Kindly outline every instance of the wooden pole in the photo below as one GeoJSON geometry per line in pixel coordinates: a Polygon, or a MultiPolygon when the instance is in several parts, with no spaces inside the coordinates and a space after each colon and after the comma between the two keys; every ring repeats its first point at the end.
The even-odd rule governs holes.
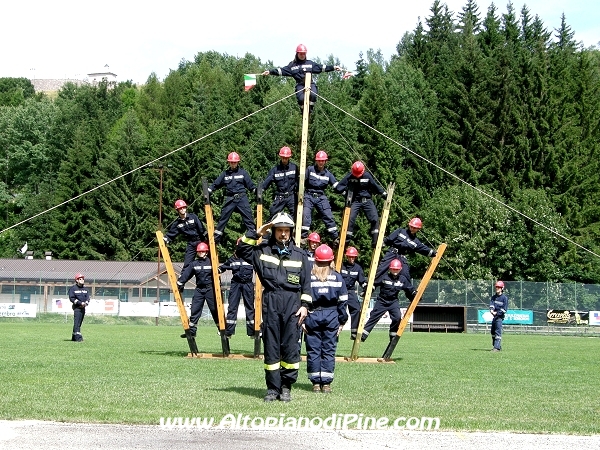
{"type": "Polygon", "coordinates": [[[300,245],[302,220],[304,204],[304,194],[305,186],[308,139],[309,111],[311,77],[311,73],[307,73],[305,79],[305,93],[303,109],[302,130],[302,134],[300,158],[298,166],[299,168],[298,205],[297,203],[295,230],[295,241],[296,245],[300,245]]]}

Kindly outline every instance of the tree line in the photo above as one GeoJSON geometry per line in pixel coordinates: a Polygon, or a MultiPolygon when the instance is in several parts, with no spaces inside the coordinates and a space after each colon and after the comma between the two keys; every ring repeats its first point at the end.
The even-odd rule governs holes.
{"type": "MultiPolygon", "coordinates": [[[[426,19],[398,40],[397,53],[388,61],[374,50],[359,55],[355,75],[345,80],[336,72],[317,75],[320,96],[309,124],[308,161],[321,148],[329,154],[328,168],[339,179],[349,171],[353,161],[362,159],[381,185],[396,184],[388,232],[418,215],[425,223],[420,238],[432,248],[445,241],[449,247],[437,273],[444,279],[461,278],[600,283],[600,156],[600,54],[597,48],[582,48],[563,15],[560,28],[550,31],[525,5],[518,13],[510,2],[503,14],[493,5],[483,14],[471,0],[456,14],[435,0],[426,19]]],[[[141,87],[130,82],[85,85],[66,84],[53,99],[36,93],[27,79],[0,78],[0,227],[1,231],[49,209],[55,209],[0,234],[0,256],[14,258],[25,241],[39,256],[50,250],[59,259],[154,260],[157,253],[154,233],[159,225],[159,206],[162,195],[161,226],[166,227],[176,217],[172,202],[181,197],[203,218],[202,177],[211,182],[226,166],[227,153],[235,150],[256,183],[278,162],[278,149],[287,144],[298,162],[301,138],[301,117],[293,94],[292,79],[260,76],[256,87],[245,93],[242,75],[261,72],[272,65],[249,53],[242,57],[203,51],[191,61],[183,60],[162,82],[152,73],[141,87]],[[136,169],[169,153],[152,166],[136,169]]],[[[236,215],[232,216],[219,252],[224,260],[245,228],[236,215]]],[[[369,226],[359,215],[356,245],[367,268],[370,261],[369,226]]],[[[341,221],[344,198],[330,193],[335,216],[341,221]]],[[[429,260],[417,257],[413,262],[416,277],[425,270],[429,260]]],[[[214,213],[219,214],[222,193],[214,195],[214,213]]],[[[173,245],[176,259],[184,244],[173,245]]],[[[333,56],[321,63],[340,64],[333,56]]]]}

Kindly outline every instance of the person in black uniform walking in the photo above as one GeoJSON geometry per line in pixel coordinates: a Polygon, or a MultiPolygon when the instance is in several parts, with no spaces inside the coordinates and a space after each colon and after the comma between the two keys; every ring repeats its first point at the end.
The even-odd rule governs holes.
{"type": "Polygon", "coordinates": [[[209,194],[212,194],[215,190],[225,187],[226,191],[225,195],[226,197],[215,231],[214,239],[216,244],[221,241],[225,227],[233,212],[236,211],[242,216],[242,219],[248,231],[255,231],[254,216],[247,196],[247,192],[256,193],[256,186],[247,171],[239,166],[240,158],[239,154],[235,152],[230,152],[227,159],[229,165],[228,169],[221,173],[209,188],[209,194]]]}
{"type": "MultiPolygon", "coordinates": [[[[198,258],[191,263],[187,267],[181,274],[177,281],[178,290],[183,293],[186,282],[194,276],[196,277],[196,286],[192,300],[189,322],[189,328],[192,336],[196,336],[197,327],[205,302],[207,303],[213,319],[218,328],[218,315],[215,298],[214,289],[214,282],[212,272],[211,260],[208,256],[209,248],[206,243],[200,242],[197,246],[197,254],[198,258]]],[[[182,334],[181,337],[186,339],[186,334],[182,334]]]]}
{"type": "MultiPolygon", "coordinates": [[[[310,60],[306,59],[307,49],[305,45],[299,44],[296,49],[296,53],[294,59],[286,67],[273,68],[269,70],[265,70],[262,75],[267,76],[269,75],[293,77],[296,82],[296,97],[301,111],[303,111],[305,93],[304,89],[306,73],[317,74],[324,72],[338,71],[342,70],[340,66],[318,64],[310,60]]],[[[312,113],[317,98],[318,90],[314,78],[311,80],[309,104],[309,113],[312,113]]]]}
{"type": "Polygon", "coordinates": [[[301,232],[302,240],[307,238],[312,222],[312,213],[314,209],[321,216],[328,233],[334,241],[334,246],[337,245],[339,235],[337,226],[335,222],[329,201],[325,194],[325,190],[330,184],[335,189],[338,183],[335,177],[330,171],[325,168],[325,164],[328,159],[328,154],[322,150],[316,153],[315,158],[315,164],[307,168],[306,175],[304,200],[303,217],[301,232]]]}
{"type": "Polygon", "coordinates": [[[363,210],[370,225],[372,247],[375,248],[379,233],[379,218],[377,209],[372,199],[373,194],[378,194],[385,198],[387,197],[387,193],[381,185],[374,179],[370,173],[365,170],[365,166],[360,160],[353,163],[351,170],[337,185],[336,191],[341,192],[349,191],[352,196],[351,210],[347,230],[347,242],[351,242],[354,237],[354,230],[355,224],[359,211],[363,210]]]}
{"type": "Polygon", "coordinates": [[[379,278],[382,274],[386,272],[391,261],[398,258],[402,264],[402,274],[406,279],[411,280],[410,267],[406,255],[417,253],[426,256],[435,257],[437,252],[424,244],[417,238],[417,233],[422,227],[422,220],[416,217],[410,220],[406,229],[402,228],[398,228],[385,238],[384,244],[389,246],[388,250],[381,260],[376,272],[376,278],[379,278]]]}
{"type": "Polygon", "coordinates": [[[183,199],[177,199],[174,206],[178,213],[178,217],[172,222],[163,238],[166,244],[170,244],[180,234],[187,242],[182,271],[186,269],[189,264],[193,261],[196,255],[196,248],[200,242],[206,242],[207,238],[207,233],[205,228],[198,216],[187,211],[187,204],[183,199]]]}
{"type": "Polygon", "coordinates": [[[331,393],[331,384],[334,378],[335,357],[339,335],[348,318],[346,307],[348,296],[345,284],[342,277],[333,267],[334,254],[332,249],[326,245],[320,245],[315,251],[315,261],[311,274],[311,284],[313,301],[303,325],[307,354],[307,367],[308,377],[312,384],[314,393],[331,393]]]}
{"type": "Polygon", "coordinates": [[[491,332],[493,345],[492,352],[498,352],[502,350],[502,335],[503,321],[508,308],[508,299],[504,292],[505,285],[503,281],[497,281],[495,285],[495,293],[491,298],[489,307],[490,311],[493,316],[491,328],[491,332]]]}
{"type": "Polygon", "coordinates": [[[412,301],[416,295],[416,291],[412,285],[411,281],[404,276],[401,272],[402,268],[402,262],[398,259],[393,259],[389,265],[389,270],[375,280],[374,286],[379,286],[380,290],[375,305],[365,326],[361,338],[361,342],[365,341],[374,327],[384,314],[388,311],[391,321],[389,332],[390,341],[397,333],[401,319],[401,313],[398,298],[399,291],[404,291],[408,300],[412,301]]]}
{"type": "Polygon", "coordinates": [[[287,213],[278,213],[270,222],[260,227],[258,231],[248,231],[239,244],[236,251],[241,258],[252,265],[263,286],[262,336],[264,347],[264,364],[267,393],[263,401],[271,402],[277,399],[288,403],[291,399],[291,387],[297,380],[300,358],[300,350],[298,344],[300,328],[307,314],[308,308],[312,301],[310,281],[310,266],[305,252],[294,244],[291,238],[295,223],[287,213]],[[268,239],[257,245],[257,240],[266,234],[269,229],[273,230],[268,239]]]}
{"type": "Polygon", "coordinates": [[[342,265],[340,272],[345,282],[348,293],[348,309],[351,319],[351,340],[355,340],[360,318],[361,307],[358,298],[356,283],[364,290],[368,284],[364,274],[363,268],[356,261],[359,254],[355,247],[347,247],[345,254],[346,258],[342,265]]]}
{"type": "Polygon", "coordinates": [[[285,146],[279,150],[280,163],[270,170],[262,185],[263,191],[266,191],[273,182],[277,190],[275,194],[274,199],[269,209],[270,217],[274,217],[276,213],[283,211],[286,207],[291,216],[295,216],[296,209],[299,171],[296,165],[290,162],[292,152],[289,147],[285,146]]]}
{"type": "Polygon", "coordinates": [[[88,291],[84,286],[84,275],[78,272],[75,276],[75,284],[71,286],[68,292],[69,300],[71,301],[74,314],[74,322],[71,341],[83,342],[83,337],[81,333],[81,328],[85,315],[85,309],[88,305],[90,299],[88,291]]]}
{"type": "Polygon", "coordinates": [[[218,268],[218,272],[222,273],[228,270],[232,270],[232,277],[228,300],[228,309],[226,321],[226,334],[228,338],[234,335],[237,323],[237,316],[241,296],[243,298],[246,316],[246,331],[248,336],[254,336],[254,322],[255,314],[254,310],[255,288],[253,281],[253,268],[250,264],[238,257],[235,251],[232,256],[218,268]]]}

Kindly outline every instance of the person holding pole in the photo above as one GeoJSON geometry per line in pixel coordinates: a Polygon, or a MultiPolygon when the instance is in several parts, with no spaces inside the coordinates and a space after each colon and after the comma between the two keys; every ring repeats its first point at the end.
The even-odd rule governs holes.
{"type": "MultiPolygon", "coordinates": [[[[343,68],[333,65],[321,65],[307,59],[307,49],[305,45],[299,44],[296,48],[295,58],[286,66],[266,70],[261,74],[264,76],[272,75],[277,76],[286,76],[294,78],[296,82],[295,90],[298,103],[301,111],[303,111],[305,94],[304,90],[305,79],[306,73],[317,74],[324,72],[339,71],[343,68]]],[[[309,113],[312,113],[317,98],[318,90],[313,78],[311,81],[309,105],[309,113]]]]}
{"type": "Polygon", "coordinates": [[[232,270],[232,277],[228,300],[228,307],[226,323],[226,335],[229,339],[233,334],[234,336],[237,323],[237,319],[238,309],[241,297],[243,297],[246,317],[246,332],[248,336],[254,337],[254,318],[255,314],[254,310],[255,288],[253,281],[253,267],[248,263],[237,256],[236,251],[229,259],[219,266],[218,270],[219,274],[228,270],[232,270]]]}
{"type": "Polygon", "coordinates": [[[334,241],[334,248],[339,242],[339,234],[328,198],[325,194],[325,190],[330,184],[335,189],[338,183],[335,177],[325,166],[328,159],[328,155],[325,151],[321,150],[315,154],[315,164],[308,167],[306,173],[303,215],[301,233],[302,239],[306,239],[312,224],[312,213],[314,209],[321,216],[328,233],[334,241]]]}
{"type": "Polygon", "coordinates": [[[490,304],[490,311],[493,316],[491,328],[491,332],[493,345],[492,352],[498,352],[502,350],[501,345],[502,336],[503,320],[508,309],[508,299],[504,292],[504,281],[497,281],[495,285],[495,294],[491,297],[490,304]]]}
{"type": "Polygon", "coordinates": [[[351,340],[355,340],[360,319],[361,307],[358,298],[356,283],[365,290],[367,283],[362,266],[356,262],[359,253],[355,247],[350,246],[346,250],[345,254],[346,258],[342,265],[340,272],[346,286],[348,293],[348,309],[351,320],[351,340]]]}
{"type": "Polygon", "coordinates": [[[408,228],[398,228],[385,238],[384,244],[389,246],[388,250],[382,258],[377,269],[375,278],[378,278],[387,271],[391,261],[398,258],[402,264],[402,274],[406,279],[411,280],[410,269],[406,255],[417,253],[426,256],[435,257],[437,252],[424,244],[418,239],[417,234],[422,228],[422,222],[420,218],[414,217],[408,223],[408,228]]]}
{"type": "Polygon", "coordinates": [[[197,246],[201,242],[207,242],[207,233],[204,226],[196,214],[191,213],[187,211],[187,205],[184,200],[180,199],[175,201],[174,206],[179,216],[172,222],[163,238],[166,244],[170,244],[180,234],[187,242],[182,271],[186,269],[189,264],[195,259],[197,246]]]}
{"type": "Polygon", "coordinates": [[[375,249],[379,233],[379,216],[375,205],[371,197],[376,194],[381,195],[385,200],[387,193],[384,189],[373,177],[366,169],[364,163],[360,161],[353,162],[350,173],[340,180],[335,190],[342,193],[346,191],[351,192],[352,198],[351,208],[346,237],[346,241],[349,242],[354,238],[354,230],[355,224],[359,211],[363,210],[370,225],[370,230],[372,246],[375,249]]]}
{"type": "Polygon", "coordinates": [[[289,161],[293,153],[289,147],[285,146],[279,150],[280,163],[270,170],[262,185],[264,192],[273,182],[277,190],[273,201],[269,210],[270,217],[274,217],[275,213],[283,211],[286,207],[293,218],[296,211],[298,184],[299,173],[297,165],[289,161]]]}
{"type": "Polygon", "coordinates": [[[348,296],[345,284],[341,275],[335,271],[333,262],[334,258],[333,250],[328,245],[321,245],[315,249],[315,261],[311,273],[312,303],[307,317],[303,325],[305,337],[307,356],[307,367],[308,377],[312,384],[314,393],[332,393],[331,384],[334,378],[335,357],[339,335],[348,318],[346,307],[348,296]]]}
{"type": "Polygon", "coordinates": [[[242,259],[252,265],[263,286],[262,335],[264,347],[264,366],[267,391],[264,401],[271,402],[278,399],[284,402],[291,402],[291,388],[297,379],[300,360],[300,349],[298,343],[301,326],[304,321],[312,301],[310,267],[305,251],[295,245],[291,237],[295,224],[292,218],[286,213],[280,212],[269,222],[263,225],[256,231],[248,231],[239,243],[236,252],[242,259]],[[265,239],[260,244],[256,243],[264,235],[265,239]],[[268,230],[273,230],[267,239],[266,235],[268,230]]]}
{"type": "Polygon", "coordinates": [[[81,332],[81,328],[85,315],[85,309],[89,304],[90,299],[88,290],[84,286],[84,275],[78,272],[75,276],[75,284],[71,286],[68,292],[69,300],[71,301],[74,314],[74,322],[71,340],[77,342],[83,342],[83,338],[81,332]]]}
{"type": "Polygon", "coordinates": [[[393,259],[388,267],[388,270],[378,278],[375,279],[374,286],[379,286],[380,290],[375,305],[365,326],[361,338],[362,343],[366,340],[374,327],[384,314],[388,311],[391,321],[389,332],[390,341],[397,333],[401,319],[401,313],[398,298],[399,291],[404,291],[407,298],[410,302],[416,295],[416,291],[410,280],[401,273],[402,269],[402,262],[398,259],[393,259]]]}
{"type": "Polygon", "coordinates": [[[223,236],[224,230],[233,212],[236,211],[240,214],[247,230],[255,231],[255,227],[253,213],[247,196],[247,192],[256,193],[256,186],[247,171],[239,166],[240,160],[239,154],[235,152],[230,152],[227,158],[229,168],[222,172],[208,189],[210,195],[216,190],[225,187],[226,189],[225,197],[225,202],[222,208],[220,216],[214,232],[214,240],[215,244],[219,243],[223,236]]]}
{"type": "MultiPolygon", "coordinates": [[[[205,302],[207,303],[213,319],[218,328],[219,322],[214,290],[214,283],[210,258],[208,257],[209,249],[208,245],[201,241],[197,246],[197,258],[183,270],[177,282],[178,289],[182,294],[186,283],[194,276],[196,277],[196,286],[192,300],[189,322],[189,329],[192,336],[195,337],[199,319],[200,319],[205,302]]],[[[186,334],[182,334],[181,337],[186,339],[186,334]]]]}

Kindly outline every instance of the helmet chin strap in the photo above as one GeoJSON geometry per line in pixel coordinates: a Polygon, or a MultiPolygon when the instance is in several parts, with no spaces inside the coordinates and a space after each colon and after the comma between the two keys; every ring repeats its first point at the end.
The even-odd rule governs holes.
{"type": "Polygon", "coordinates": [[[289,240],[281,241],[276,241],[278,250],[280,255],[289,255],[290,251],[288,247],[290,240],[288,239],[289,240]]]}

